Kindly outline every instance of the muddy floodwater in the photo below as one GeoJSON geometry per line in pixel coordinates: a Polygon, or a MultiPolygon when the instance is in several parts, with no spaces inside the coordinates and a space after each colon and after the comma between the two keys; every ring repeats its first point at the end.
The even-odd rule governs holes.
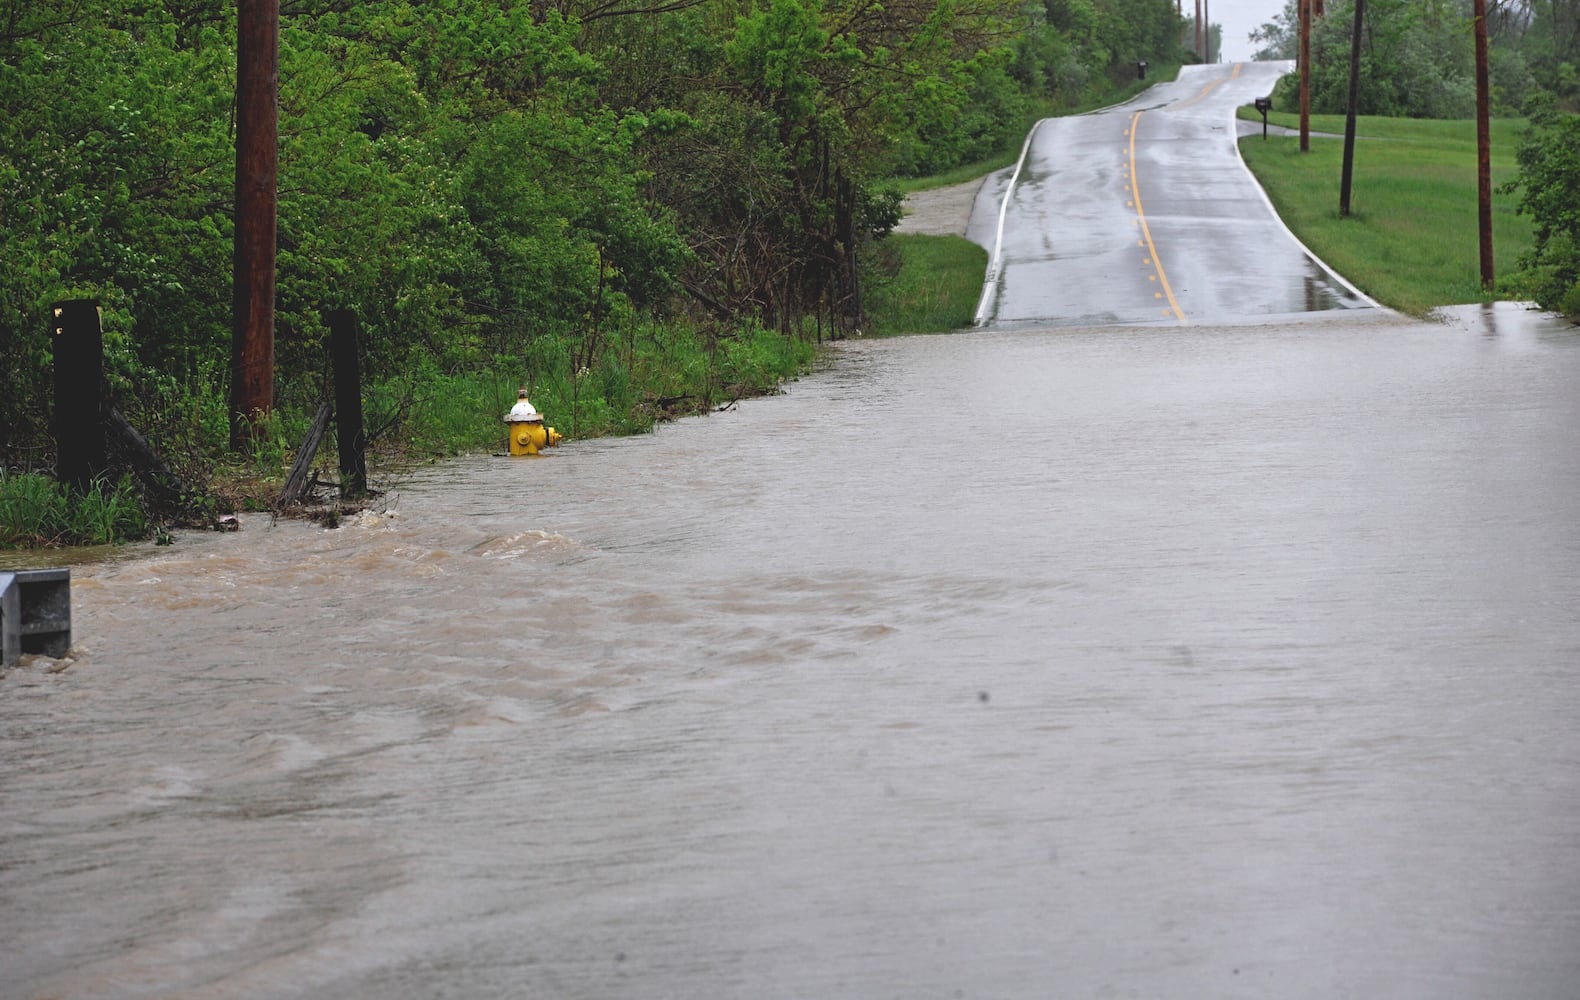
{"type": "Polygon", "coordinates": [[[73,568],[74,661],[32,661],[0,680],[0,997],[10,998],[1050,998],[1555,998],[1580,997],[1580,333],[1507,313],[1432,326],[1387,317],[1225,328],[1029,329],[845,344],[787,393],[629,440],[574,441],[538,460],[479,456],[438,463],[393,483],[379,510],[332,530],[249,515],[236,535],[180,534],[173,547],[135,546],[73,568]]]}

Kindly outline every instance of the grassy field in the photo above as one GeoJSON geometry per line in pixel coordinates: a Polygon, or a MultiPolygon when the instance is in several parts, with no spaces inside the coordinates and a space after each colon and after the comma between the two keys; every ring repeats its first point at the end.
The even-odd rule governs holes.
{"type": "MultiPolygon", "coordinates": [[[[1350,218],[1338,215],[1343,139],[1312,136],[1309,154],[1300,154],[1298,136],[1241,139],[1241,153],[1286,223],[1313,252],[1372,297],[1390,307],[1419,316],[1438,306],[1523,297],[1515,279],[1518,256],[1528,251],[1532,242],[1530,221],[1515,214],[1516,196],[1495,191],[1515,174],[1514,150],[1523,121],[1493,121],[1492,150],[1495,289],[1490,294],[1480,290],[1475,122],[1366,118],[1358,119],[1350,218]]],[[[1345,120],[1341,116],[1311,116],[1311,131],[1343,134],[1345,120]]],[[[1298,128],[1295,115],[1272,114],[1269,122],[1298,128]]]]}

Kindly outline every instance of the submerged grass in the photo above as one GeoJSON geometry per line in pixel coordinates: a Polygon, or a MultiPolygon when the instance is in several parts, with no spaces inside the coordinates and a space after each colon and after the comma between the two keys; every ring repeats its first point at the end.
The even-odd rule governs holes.
{"type": "MultiPolygon", "coordinates": [[[[1423,315],[1438,306],[1521,298],[1517,258],[1532,246],[1531,224],[1515,212],[1516,196],[1496,192],[1516,172],[1514,150],[1521,121],[1497,120],[1492,129],[1493,214],[1495,289],[1481,290],[1475,122],[1362,117],[1358,119],[1350,218],[1339,216],[1343,139],[1312,136],[1309,154],[1300,153],[1298,136],[1251,136],[1240,141],[1241,153],[1287,225],[1317,255],[1369,295],[1388,306],[1413,315],[1423,315]]],[[[1342,116],[1311,116],[1311,132],[1341,135],[1345,126],[1342,116]]],[[[1268,122],[1298,128],[1295,115],[1273,114],[1268,122]]]]}
{"type": "MultiPolygon", "coordinates": [[[[533,405],[568,440],[647,432],[658,422],[708,410],[733,400],[776,392],[781,383],[808,369],[817,350],[807,337],[753,327],[705,336],[683,328],[644,323],[596,345],[574,338],[543,338],[512,354],[497,356],[489,366],[452,373],[416,372],[407,379],[379,384],[368,391],[367,422],[374,449],[385,464],[506,448],[503,416],[515,402],[518,388],[526,388],[533,405]]],[[[333,461],[333,442],[327,442],[324,461],[333,461]]]]}
{"type": "MultiPolygon", "coordinates": [[[[518,387],[528,387],[533,404],[568,440],[647,431],[660,421],[712,410],[738,399],[777,392],[782,383],[809,369],[815,355],[817,330],[786,333],[754,327],[699,332],[665,324],[635,324],[617,336],[541,338],[457,372],[419,364],[394,379],[372,380],[364,388],[364,422],[370,441],[368,461],[377,475],[398,475],[401,469],[442,456],[505,450],[504,415],[515,401],[518,387]]],[[[150,522],[132,480],[99,481],[83,496],[74,495],[49,475],[0,469],[0,549],[107,544],[150,536],[150,522]]],[[[201,474],[214,510],[273,510],[312,415],[286,406],[261,421],[246,452],[202,463],[201,474]]],[[[333,432],[324,437],[314,462],[331,486],[338,463],[333,432]]],[[[325,511],[317,500],[309,513],[333,523],[339,504],[325,511]]]]}

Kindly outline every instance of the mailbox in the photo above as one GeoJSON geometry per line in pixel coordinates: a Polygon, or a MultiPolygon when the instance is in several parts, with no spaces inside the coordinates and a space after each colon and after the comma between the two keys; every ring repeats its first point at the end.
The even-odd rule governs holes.
{"type": "Polygon", "coordinates": [[[1261,113],[1263,120],[1263,136],[1265,141],[1267,134],[1267,115],[1272,107],[1272,98],[1269,96],[1255,98],[1254,103],[1255,109],[1261,113]]]}

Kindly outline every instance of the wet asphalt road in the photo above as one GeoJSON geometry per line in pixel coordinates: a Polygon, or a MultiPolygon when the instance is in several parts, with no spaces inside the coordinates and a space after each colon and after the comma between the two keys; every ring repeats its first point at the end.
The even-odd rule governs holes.
{"type": "Polygon", "coordinates": [[[1337,309],[1371,309],[1377,306],[1316,260],[1279,220],[1235,150],[1235,109],[1269,92],[1290,64],[1281,62],[1185,67],[1176,82],[1159,84],[1129,103],[1081,116],[1044,120],[1033,131],[1018,169],[991,176],[977,200],[967,235],[994,254],[976,319],[979,326],[1031,322],[1056,325],[1230,323],[1337,309]]]}

